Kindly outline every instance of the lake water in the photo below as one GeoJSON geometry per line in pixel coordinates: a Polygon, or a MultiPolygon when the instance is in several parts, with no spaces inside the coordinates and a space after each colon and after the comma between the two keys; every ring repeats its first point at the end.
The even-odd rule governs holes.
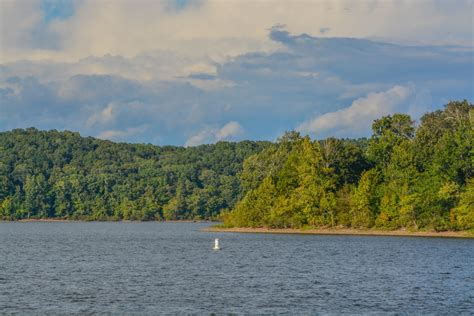
{"type": "Polygon", "coordinates": [[[431,238],[245,234],[199,232],[209,224],[187,223],[111,223],[107,222],[25,223],[4,223],[0,224],[0,313],[126,313],[145,314],[168,313],[229,313],[274,314],[345,313],[464,314],[472,314],[474,310],[474,240],[431,238]],[[214,238],[220,238],[222,251],[212,251],[214,238]]]}

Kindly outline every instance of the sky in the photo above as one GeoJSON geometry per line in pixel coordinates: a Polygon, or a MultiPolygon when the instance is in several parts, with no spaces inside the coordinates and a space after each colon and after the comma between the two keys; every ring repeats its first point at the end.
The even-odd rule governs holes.
{"type": "Polygon", "coordinates": [[[221,141],[258,140],[275,140],[287,130],[296,130],[317,139],[328,137],[370,137],[372,121],[380,117],[398,112],[409,113],[415,121],[428,111],[440,109],[451,100],[474,100],[474,1],[384,0],[279,1],[275,0],[159,0],[0,0],[0,131],[29,127],[77,131],[84,135],[113,141],[193,146],[221,141]]]}

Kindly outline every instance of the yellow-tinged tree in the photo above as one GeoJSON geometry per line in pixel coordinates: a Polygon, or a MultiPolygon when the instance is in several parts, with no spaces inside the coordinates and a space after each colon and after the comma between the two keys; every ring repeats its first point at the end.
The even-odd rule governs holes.
{"type": "Polygon", "coordinates": [[[271,177],[266,177],[257,189],[249,191],[243,199],[238,202],[233,212],[228,215],[224,224],[227,226],[248,227],[259,227],[264,225],[265,219],[269,217],[269,214],[275,202],[276,195],[276,190],[271,177]]]}
{"type": "Polygon", "coordinates": [[[350,203],[351,226],[355,228],[368,228],[374,225],[375,214],[378,206],[377,196],[376,191],[379,180],[379,174],[374,168],[363,173],[358,185],[352,193],[350,203]]]}
{"type": "Polygon", "coordinates": [[[465,191],[461,193],[458,206],[452,209],[450,213],[450,217],[451,223],[453,227],[459,230],[465,230],[474,229],[474,177],[468,180],[465,191]]]}

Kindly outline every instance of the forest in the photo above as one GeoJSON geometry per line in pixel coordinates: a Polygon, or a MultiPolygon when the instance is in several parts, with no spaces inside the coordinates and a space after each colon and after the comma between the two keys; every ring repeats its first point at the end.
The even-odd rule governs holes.
{"type": "Polygon", "coordinates": [[[81,136],[76,132],[40,131],[34,128],[20,129],[0,133],[0,219],[7,220],[51,218],[91,220],[221,220],[226,227],[263,227],[278,228],[333,227],[397,229],[474,230],[474,106],[466,101],[448,103],[444,109],[425,114],[417,123],[407,114],[396,114],[375,120],[372,126],[372,136],[367,139],[340,139],[332,138],[313,140],[294,131],[286,133],[275,142],[252,141],[224,142],[194,147],[157,146],[149,144],[125,144],[81,136]]]}
{"type": "Polygon", "coordinates": [[[232,211],[223,214],[224,225],[228,227],[265,227],[274,228],[329,227],[430,230],[474,230],[474,145],[474,105],[464,102],[449,102],[444,109],[425,114],[417,125],[407,114],[396,114],[375,120],[372,126],[373,135],[365,142],[349,142],[331,138],[320,141],[313,141],[308,137],[302,137],[297,133],[288,133],[278,141],[277,146],[269,147],[245,160],[241,178],[243,197],[232,211]]]}
{"type": "Polygon", "coordinates": [[[41,131],[34,128],[29,128],[0,133],[0,218],[5,220],[50,218],[94,220],[194,220],[215,219],[222,210],[233,207],[241,193],[238,175],[241,171],[244,159],[269,146],[269,142],[244,141],[239,143],[222,142],[212,145],[203,145],[189,148],[169,146],[160,147],[148,144],[125,144],[85,137],[73,132],[41,131]]]}

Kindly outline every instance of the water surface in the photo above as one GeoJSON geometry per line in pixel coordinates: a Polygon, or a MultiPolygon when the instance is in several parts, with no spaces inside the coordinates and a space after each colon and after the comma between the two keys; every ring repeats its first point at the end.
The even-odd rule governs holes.
{"type": "Polygon", "coordinates": [[[474,241],[465,239],[390,237],[247,234],[199,232],[209,224],[187,223],[113,223],[109,222],[19,223],[0,222],[0,313],[132,313],[145,314],[168,313],[285,313],[289,314],[328,313],[342,313],[469,314],[474,312],[474,241]],[[222,251],[212,251],[213,240],[220,237],[222,251]]]}

